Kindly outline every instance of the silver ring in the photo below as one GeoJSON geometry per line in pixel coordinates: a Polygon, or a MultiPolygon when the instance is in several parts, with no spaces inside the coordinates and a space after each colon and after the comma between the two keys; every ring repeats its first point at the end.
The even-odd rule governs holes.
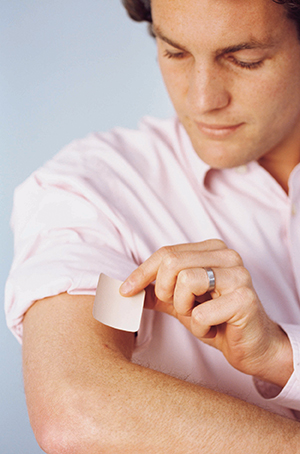
{"type": "Polygon", "coordinates": [[[205,272],[206,271],[208,278],[209,282],[209,286],[208,287],[207,292],[211,292],[215,289],[215,285],[216,283],[214,271],[210,268],[208,267],[204,267],[205,272]]]}

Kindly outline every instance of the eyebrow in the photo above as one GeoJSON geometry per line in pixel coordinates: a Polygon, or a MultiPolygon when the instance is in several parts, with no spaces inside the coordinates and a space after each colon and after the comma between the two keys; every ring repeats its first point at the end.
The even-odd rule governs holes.
{"type": "Polygon", "coordinates": [[[188,50],[183,46],[173,41],[167,37],[163,34],[159,27],[155,26],[153,23],[151,28],[154,35],[154,36],[158,38],[175,48],[186,51],[188,50]]]}
{"type": "Polygon", "coordinates": [[[269,40],[264,42],[253,39],[250,39],[250,41],[231,46],[217,50],[217,54],[224,54],[237,52],[242,50],[255,49],[266,49],[274,47],[275,43],[273,39],[269,39],[269,40]]]}
{"type": "MultiPolygon", "coordinates": [[[[243,50],[262,49],[266,49],[274,47],[275,42],[271,37],[265,41],[260,41],[252,38],[247,42],[243,42],[239,44],[223,48],[217,49],[216,54],[219,55],[224,55],[230,53],[234,53],[243,50]]],[[[152,29],[154,36],[160,39],[173,47],[185,51],[189,51],[186,47],[181,45],[170,39],[164,35],[160,28],[152,24],[152,29]]]]}

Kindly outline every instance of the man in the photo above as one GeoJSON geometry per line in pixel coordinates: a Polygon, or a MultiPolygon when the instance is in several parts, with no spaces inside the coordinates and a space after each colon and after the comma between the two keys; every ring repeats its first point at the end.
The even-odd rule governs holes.
{"type": "Polygon", "coordinates": [[[95,137],[73,144],[31,178],[19,193],[15,215],[16,230],[19,236],[19,252],[8,283],[7,300],[12,303],[8,322],[21,337],[22,310],[27,310],[23,323],[24,378],[30,419],[38,441],[46,453],[267,453],[300,452],[300,425],[296,420],[300,405],[299,365],[300,283],[299,269],[300,121],[300,46],[296,22],[290,18],[284,6],[269,0],[151,0],[151,13],[148,2],[128,2],[127,7],[146,12],[156,38],[161,71],[179,119],[165,122],[147,121],[138,132],[118,131],[95,137]],[[120,290],[127,297],[146,287],[146,309],[140,332],[136,335],[108,328],[91,317],[96,272],[100,271],[125,281],[120,290]],[[33,203],[29,213],[22,213],[21,201],[26,195],[33,203]],[[33,234],[25,222],[37,226],[33,234]]]}

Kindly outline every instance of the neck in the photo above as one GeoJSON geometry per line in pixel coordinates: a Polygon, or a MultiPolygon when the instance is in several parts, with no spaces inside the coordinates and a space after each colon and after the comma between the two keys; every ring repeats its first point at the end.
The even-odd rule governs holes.
{"type": "Polygon", "coordinates": [[[284,160],[280,159],[276,159],[276,157],[270,157],[267,155],[259,159],[259,164],[267,170],[280,185],[288,195],[289,190],[288,183],[290,175],[292,171],[300,161],[300,151],[298,156],[293,159],[288,159],[288,157],[284,160]]]}

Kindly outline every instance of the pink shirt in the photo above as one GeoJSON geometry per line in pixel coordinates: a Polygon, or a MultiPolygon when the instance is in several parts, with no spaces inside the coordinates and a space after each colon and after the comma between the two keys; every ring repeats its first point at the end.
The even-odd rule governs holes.
{"type": "Polygon", "coordinates": [[[72,142],[43,167],[39,169],[16,190],[12,224],[15,234],[15,257],[7,283],[5,305],[8,325],[20,342],[22,337],[22,316],[35,300],[67,291],[71,294],[94,294],[100,271],[122,281],[139,264],[163,245],[202,241],[211,238],[221,238],[229,247],[238,251],[251,274],[255,288],[269,316],[281,325],[288,335],[293,346],[295,371],[282,391],[261,382],[254,383],[252,378],[232,368],[219,351],[203,344],[185,329],[177,320],[165,314],[145,310],[133,360],[175,376],[211,387],[293,418],[300,407],[300,165],[290,175],[288,196],[274,179],[256,162],[235,169],[213,170],[202,162],[194,151],[187,135],[177,119],[159,120],[146,118],[141,124],[139,130],[116,129],[108,133],[90,135],[85,139],[72,142]]]}

